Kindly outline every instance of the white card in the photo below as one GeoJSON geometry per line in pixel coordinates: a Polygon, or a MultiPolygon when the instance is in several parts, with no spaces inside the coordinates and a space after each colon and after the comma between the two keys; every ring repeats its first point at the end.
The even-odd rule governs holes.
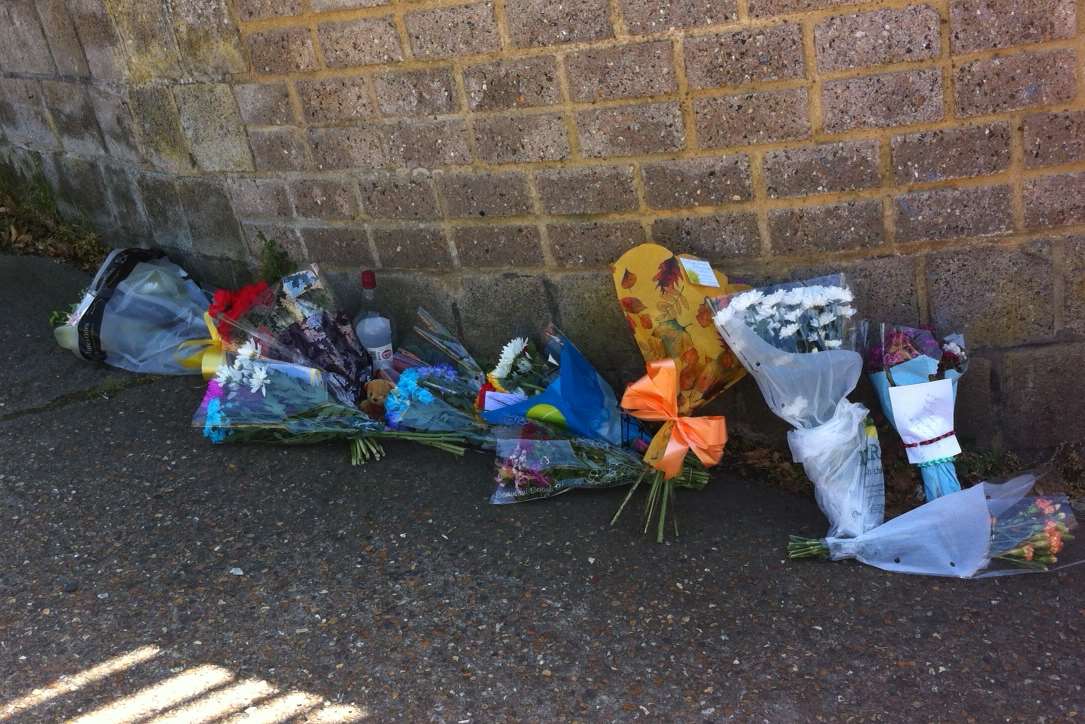
{"type": "Polygon", "coordinates": [[[491,390],[486,392],[484,400],[484,411],[491,411],[496,410],[519,403],[528,398],[524,395],[519,393],[504,393],[491,390]]]}
{"type": "MultiPolygon", "coordinates": [[[[906,444],[920,443],[938,438],[954,430],[954,393],[952,381],[945,380],[888,388],[893,416],[899,434],[906,444]]],[[[917,464],[961,454],[961,449],[955,434],[929,444],[921,444],[906,448],[909,462],[917,464]]]]}
{"type": "Polygon", "coordinates": [[[705,286],[719,288],[719,283],[715,274],[709,262],[703,260],[684,258],[680,258],[681,262],[684,269],[691,282],[700,286],[705,286]]]}

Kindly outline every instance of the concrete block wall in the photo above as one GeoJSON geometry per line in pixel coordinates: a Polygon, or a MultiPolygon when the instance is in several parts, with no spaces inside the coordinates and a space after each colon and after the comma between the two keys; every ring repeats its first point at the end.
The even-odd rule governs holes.
{"type": "MultiPolygon", "coordinates": [[[[1085,433],[1085,46],[1085,0],[563,0],[6,0],[0,6],[0,160],[24,174],[37,168],[52,182],[67,212],[90,220],[116,245],[151,244],[165,249],[213,283],[234,284],[252,274],[260,232],[282,242],[297,259],[320,262],[351,304],[358,267],[377,267],[402,323],[421,301],[455,325],[482,352],[492,352],[507,334],[553,317],[614,377],[630,379],[640,366],[614,302],[606,266],[625,249],[647,239],[705,256],[731,275],[759,282],[841,269],[850,274],[869,317],[967,332],[977,355],[962,392],[962,434],[977,444],[1038,449],[1085,433]]],[[[755,415],[757,394],[748,389],[731,400],[739,415],[755,415]]]]}

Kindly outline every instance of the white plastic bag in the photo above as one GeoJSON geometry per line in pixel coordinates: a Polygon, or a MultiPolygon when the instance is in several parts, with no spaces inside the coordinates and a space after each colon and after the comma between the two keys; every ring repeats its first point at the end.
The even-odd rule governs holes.
{"type": "Polygon", "coordinates": [[[90,287],[66,324],[55,329],[54,334],[58,344],[84,359],[101,362],[135,372],[182,375],[202,373],[199,360],[209,334],[204,315],[208,307],[209,297],[181,268],[165,259],[161,252],[141,249],[124,249],[111,252],[95,276],[90,287]]]}
{"type": "Polygon", "coordinates": [[[884,518],[884,485],[877,434],[866,425],[868,410],[860,404],[848,402],[845,398],[854,389],[862,372],[862,359],[856,352],[841,349],[804,353],[786,352],[765,341],[737,315],[716,314],[716,324],[722,337],[756,382],[771,410],[795,428],[788,436],[794,460],[804,465],[804,470],[813,483],[818,504],[830,522],[829,535],[835,537],[856,536],[880,524],[884,518]]]}

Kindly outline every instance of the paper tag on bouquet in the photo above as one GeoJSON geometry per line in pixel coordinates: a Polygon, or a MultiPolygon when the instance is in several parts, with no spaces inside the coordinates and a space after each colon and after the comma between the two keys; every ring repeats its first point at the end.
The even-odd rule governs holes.
{"type": "Polygon", "coordinates": [[[709,262],[702,260],[682,257],[680,260],[684,270],[691,283],[701,286],[719,288],[720,284],[709,262]]]}
{"type": "Polygon", "coordinates": [[[961,448],[954,432],[954,393],[952,381],[944,380],[889,388],[889,395],[896,427],[906,447],[909,463],[919,464],[955,456],[961,453],[961,448]]]}

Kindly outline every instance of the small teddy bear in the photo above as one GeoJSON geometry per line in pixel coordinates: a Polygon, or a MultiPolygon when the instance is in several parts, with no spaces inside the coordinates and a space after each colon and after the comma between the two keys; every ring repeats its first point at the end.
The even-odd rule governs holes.
{"type": "Polygon", "coordinates": [[[366,398],[361,405],[361,409],[370,417],[376,420],[383,420],[385,413],[385,402],[390,392],[395,386],[389,381],[382,379],[374,379],[365,384],[366,398]]]}

